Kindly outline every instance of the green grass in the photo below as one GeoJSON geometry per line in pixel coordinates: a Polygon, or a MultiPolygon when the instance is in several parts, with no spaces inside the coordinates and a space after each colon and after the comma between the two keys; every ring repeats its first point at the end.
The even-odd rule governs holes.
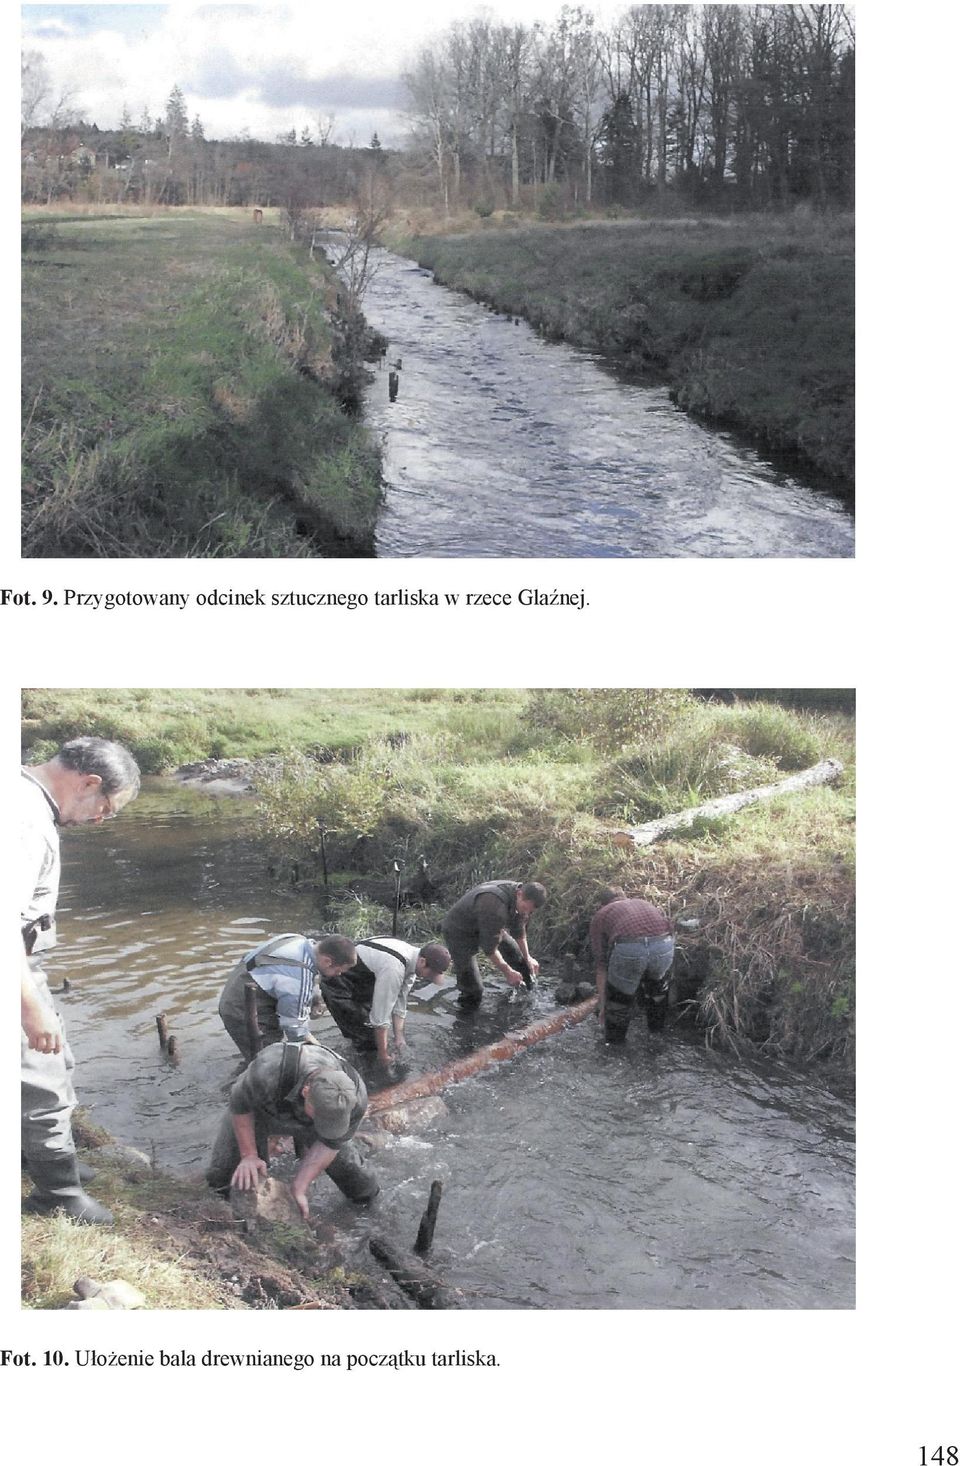
{"type": "Polygon", "coordinates": [[[370,553],[380,498],[378,454],[362,429],[340,406],[331,317],[332,279],[275,231],[223,214],[180,210],[176,215],[29,221],[24,259],[24,336],[23,553],[32,556],[287,556],[370,553]]]}
{"type": "Polygon", "coordinates": [[[514,690],[412,691],[373,689],[98,689],[26,689],[22,701],[24,752],[33,763],[41,760],[68,738],[89,733],[115,738],[129,746],[144,772],[159,773],[210,757],[258,758],[283,751],[321,749],[344,753],[372,740],[448,727],[464,736],[489,736],[492,725],[519,729],[526,694],[514,690]]]}
{"type": "MultiPolygon", "coordinates": [[[[149,1310],[213,1310],[275,1307],[308,1300],[325,1310],[351,1306],[343,1270],[331,1267],[329,1248],[324,1253],[308,1230],[263,1222],[250,1234],[239,1227],[226,1205],[194,1181],[131,1164],[121,1155],[103,1149],[112,1139],[77,1111],[73,1129],[84,1160],[91,1162],[96,1173],[90,1189],[114,1213],[113,1227],[81,1226],[62,1216],[21,1215],[22,1307],[31,1310],[63,1309],[76,1295],[73,1285],[84,1276],[102,1284],[119,1279],[139,1290],[149,1310]]],[[[23,1175],[20,1190],[26,1196],[31,1184],[23,1175]]]]}
{"type": "Polygon", "coordinates": [[[207,756],[283,757],[258,775],[259,824],[279,875],[321,884],[318,826],[326,830],[327,861],[336,886],[357,882],[357,836],[364,836],[360,911],[354,896],[326,918],[356,931],[387,922],[394,859],[409,873],[422,855],[440,889],[436,904],[404,913],[404,930],[412,940],[436,937],[443,911],[468,885],[496,876],[545,881],[551,897],[532,928],[534,950],[556,961],[568,949],[585,956],[587,930],[600,888],[613,882],[648,896],[672,913],[701,923],[681,944],[677,972],[697,985],[700,1018],[712,1042],[753,1043],[778,1056],[853,1061],[855,724],[838,691],[812,709],[792,706],[798,699],[817,702],[808,691],[783,689],[771,700],[706,701],[676,690],[275,690],[33,690],[24,693],[24,740],[28,758],[38,761],[72,733],[97,732],[126,741],[148,772],[207,756]],[[846,769],[839,784],[779,798],[640,849],[616,847],[614,832],[719,796],[771,782],[827,756],[838,757],[846,769]]]}
{"type": "Polygon", "coordinates": [[[433,271],[441,283],[460,288],[510,314],[526,316],[544,334],[604,353],[632,368],[665,376],[680,407],[748,432],[771,449],[796,453],[840,489],[852,489],[854,461],[854,264],[852,226],[846,218],[830,221],[750,218],[734,220],[628,221],[483,230],[454,236],[426,235],[395,242],[433,271]]]}

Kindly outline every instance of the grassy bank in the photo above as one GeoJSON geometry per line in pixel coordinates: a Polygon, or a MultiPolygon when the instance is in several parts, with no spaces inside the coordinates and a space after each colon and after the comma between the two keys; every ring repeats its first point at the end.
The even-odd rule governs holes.
{"type": "Polygon", "coordinates": [[[26,218],[23,234],[24,325],[23,554],[30,556],[279,556],[370,554],[380,496],[378,455],[361,426],[343,408],[344,387],[357,365],[343,359],[334,277],[270,225],[257,226],[235,211],[179,211],[169,213],[66,216],[37,210],[26,218]]]}
{"type": "MultiPolygon", "coordinates": [[[[304,1304],[329,1309],[365,1306],[365,1279],[345,1272],[329,1246],[320,1246],[307,1228],[260,1221],[252,1232],[234,1218],[228,1205],[193,1180],[180,1180],[128,1159],[105,1132],[89,1124],[80,1113],[73,1123],[80,1154],[97,1172],[91,1190],[114,1212],[114,1227],[81,1227],[62,1217],[22,1216],[22,1306],[29,1309],[60,1309],[76,1297],[73,1284],[83,1276],[104,1283],[120,1278],[140,1292],[148,1309],[179,1310],[295,1307],[304,1304]]],[[[24,1178],[21,1189],[25,1196],[31,1187],[24,1178]]]]}
{"type": "Polygon", "coordinates": [[[461,289],[507,313],[524,316],[543,333],[609,356],[629,369],[654,373],[668,381],[675,401],[688,411],[747,432],[770,449],[797,454],[839,490],[852,492],[854,465],[854,264],[852,223],[848,220],[742,218],[730,220],[626,220],[564,225],[504,225],[456,235],[427,233],[393,240],[394,245],[434,271],[439,282],[461,289]]]}
{"type": "Polygon", "coordinates": [[[452,691],[365,689],[115,689],[24,689],[22,701],[24,757],[35,763],[50,755],[66,739],[86,733],[115,738],[130,747],[144,773],[169,773],[182,765],[210,758],[262,758],[276,754],[301,752],[347,756],[371,740],[401,738],[435,728],[438,720],[455,727],[482,704],[486,720],[520,713],[527,694],[509,689],[452,691]]]}
{"type": "Polygon", "coordinates": [[[422,855],[438,888],[435,903],[403,913],[412,939],[436,934],[444,908],[468,885],[498,875],[543,879],[551,896],[534,927],[534,949],[553,960],[572,950],[589,970],[586,934],[599,889],[611,881],[647,895],[684,922],[676,971],[682,991],[691,994],[709,1040],[801,1060],[821,1058],[843,1066],[853,1061],[854,949],[854,876],[853,727],[849,714],[800,712],[772,703],[707,704],[681,694],[533,693],[524,705],[446,707],[439,693],[436,726],[403,742],[372,739],[347,761],[293,760],[261,788],[264,829],[280,861],[297,861],[299,877],[320,881],[317,828],[325,827],[328,864],[358,890],[328,922],[358,933],[388,926],[391,865],[396,858],[409,873],[422,855]],[[647,849],[623,851],[612,844],[611,831],[775,779],[828,755],[839,756],[847,768],[842,784],[780,799],[692,829],[647,849]]]}
{"type": "Polygon", "coordinates": [[[410,937],[435,936],[444,909],[470,884],[494,875],[541,878],[551,890],[548,905],[535,919],[534,948],[554,962],[569,949],[587,966],[586,932],[599,887],[612,881],[648,894],[682,922],[676,972],[710,1040],[795,1058],[852,1064],[854,991],[854,755],[852,699],[832,690],[780,690],[766,701],[758,688],[742,699],[726,688],[707,700],[684,692],[469,690],[145,690],[31,690],[24,694],[26,756],[37,761],[72,733],[98,731],[126,740],[150,771],[209,756],[282,757],[259,781],[265,847],[280,877],[322,884],[318,829],[323,826],[333,883],[352,887],[346,904],[323,919],[357,935],[389,927],[393,860],[410,876],[422,855],[438,888],[431,904],[401,913],[410,937]],[[831,754],[847,769],[840,785],[788,796],[694,828],[643,850],[618,850],[610,833],[727,793],[769,782],[831,754]]]}

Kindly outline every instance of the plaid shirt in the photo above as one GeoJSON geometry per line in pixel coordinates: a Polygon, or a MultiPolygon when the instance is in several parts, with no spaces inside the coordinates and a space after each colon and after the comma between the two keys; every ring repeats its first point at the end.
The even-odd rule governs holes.
{"type": "Polygon", "coordinates": [[[649,902],[636,898],[621,898],[608,903],[599,909],[591,921],[589,932],[593,955],[598,965],[605,965],[611,948],[615,941],[643,937],[663,937],[672,935],[672,924],[665,914],[649,902]]]}

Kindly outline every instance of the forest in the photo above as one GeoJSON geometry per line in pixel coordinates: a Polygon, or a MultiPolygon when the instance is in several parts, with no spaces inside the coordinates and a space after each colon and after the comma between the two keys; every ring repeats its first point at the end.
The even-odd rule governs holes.
{"type": "Polygon", "coordinates": [[[529,25],[498,23],[484,14],[451,25],[407,62],[402,78],[408,131],[404,147],[384,147],[375,133],[366,146],[338,140],[332,116],[268,141],[249,137],[239,117],[236,136],[212,140],[199,114],[190,118],[181,86],[174,83],[160,115],[124,116],[113,130],[73,114],[66,99],[56,97],[41,52],[26,52],[22,62],[22,196],[25,203],[83,202],[302,208],[348,203],[374,179],[396,204],[408,207],[473,208],[482,216],[504,208],[533,208],[548,218],[570,209],[693,206],[726,210],[781,210],[805,203],[818,210],[853,207],[855,34],[850,9],[834,5],[633,5],[604,29],[587,8],[566,6],[552,20],[529,25]]]}

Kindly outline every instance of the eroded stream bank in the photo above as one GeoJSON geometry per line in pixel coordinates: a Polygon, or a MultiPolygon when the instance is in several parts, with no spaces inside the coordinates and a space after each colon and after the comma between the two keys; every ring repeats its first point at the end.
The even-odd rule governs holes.
{"type": "MultiPolygon", "coordinates": [[[[435,1247],[436,1265],[472,1307],[849,1307],[853,1301],[853,1152],[851,1103],[815,1079],[707,1052],[672,1028],[659,1040],[636,1028],[623,1052],[607,1051],[589,1022],[444,1095],[448,1113],[422,1134],[384,1137],[375,1159],[384,1186],[375,1217],[358,1215],[331,1186],[318,1185],[315,1203],[359,1266],[371,1229],[410,1239],[434,1177],[444,1180],[444,1199],[435,1247]]],[[[101,829],[65,831],[60,946],[49,965],[52,984],[72,983],[61,1001],[77,1055],[80,1094],[99,1123],[175,1170],[190,1171],[204,1163],[237,1057],[216,1016],[218,992],[234,958],[270,932],[318,925],[315,899],[268,883],[255,820],[248,803],[152,782],[122,820],[101,829]],[[162,1009],[180,1040],[182,1063],[171,1067],[159,1053],[153,1017],[162,1009]]],[[[416,1069],[432,1068],[553,1006],[547,991],[513,1002],[492,990],[476,1018],[463,1018],[443,999],[417,1006],[408,1024],[416,1069]]],[[[337,1047],[344,1043],[324,1019],[317,1032],[337,1047]]]]}
{"type": "Polygon", "coordinates": [[[380,557],[844,557],[854,554],[853,520],[842,502],[769,463],[732,434],[704,428],[672,404],[667,389],[620,381],[595,355],[539,336],[527,323],[493,313],[465,296],[434,284],[431,273],[411,260],[383,251],[363,303],[367,320],[390,341],[386,360],[365,394],[366,420],[383,440],[386,500],[376,535],[380,557]],[[390,372],[396,376],[397,399],[390,401],[390,372]]]}

